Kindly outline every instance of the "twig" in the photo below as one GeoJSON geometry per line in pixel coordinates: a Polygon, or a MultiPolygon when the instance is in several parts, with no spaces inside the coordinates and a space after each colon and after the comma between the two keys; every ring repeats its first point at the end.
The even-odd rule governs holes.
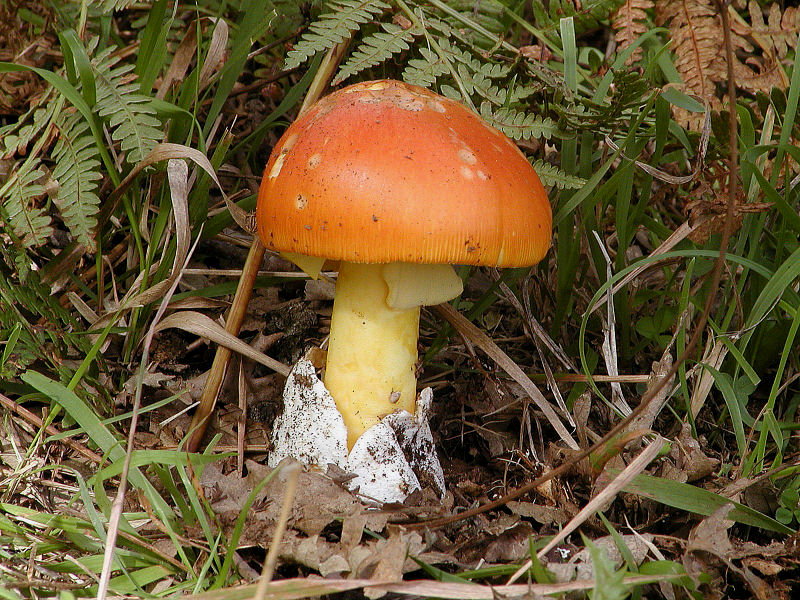
{"type": "MultiPolygon", "coordinates": [[[[38,416],[17,403],[13,400],[0,393],[0,404],[10,411],[38,428],[43,427],[43,420],[38,416]]],[[[90,460],[98,464],[102,463],[102,457],[83,445],[69,438],[62,438],[59,441],[90,460]]],[[[52,425],[46,425],[43,430],[49,435],[54,436],[58,436],[63,433],[52,425]]]]}
{"type": "MultiPolygon", "coordinates": [[[[195,452],[199,448],[215,405],[217,396],[221,387],[230,357],[232,352],[223,346],[218,346],[197,410],[194,414],[190,429],[191,433],[186,444],[186,451],[195,452]]],[[[253,289],[254,282],[265,253],[265,248],[256,235],[253,240],[239,281],[225,326],[226,331],[237,337],[244,320],[253,289]]],[[[300,115],[318,100],[345,53],[349,40],[345,40],[330,50],[320,66],[310,86],[300,110],[300,115]]]]}

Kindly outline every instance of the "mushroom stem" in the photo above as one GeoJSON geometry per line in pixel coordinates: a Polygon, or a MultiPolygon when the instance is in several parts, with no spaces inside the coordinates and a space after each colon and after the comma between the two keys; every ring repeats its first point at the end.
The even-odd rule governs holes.
{"type": "Polygon", "coordinates": [[[387,304],[388,287],[382,275],[382,265],[344,262],[340,265],[333,310],[324,383],[334,399],[347,427],[350,450],[360,435],[386,415],[398,409],[404,409],[413,414],[415,409],[417,345],[420,308],[394,309],[387,304]]]}

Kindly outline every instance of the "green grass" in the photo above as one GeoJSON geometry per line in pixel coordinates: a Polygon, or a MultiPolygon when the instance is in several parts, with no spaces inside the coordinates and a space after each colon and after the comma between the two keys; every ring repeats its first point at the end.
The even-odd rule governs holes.
{"type": "MultiPolygon", "coordinates": [[[[790,84],[769,93],[740,90],[736,108],[742,207],[725,257],[719,290],[710,285],[721,241],[721,218],[713,222],[706,240],[685,236],[656,257],[650,254],[676,232],[704,217],[685,213],[691,200],[712,214],[727,201],[728,145],[726,114],[712,113],[707,151],[700,132],[684,129],[674,110],[703,111],[703,104],[672,85],[679,80],[666,29],[650,22],[634,46],[607,55],[597,32],[607,32],[615,2],[588,2],[583,12],[560,0],[534,12],[519,2],[404,1],[359,25],[349,52],[392,19],[426,24],[410,48],[359,73],[356,78],[402,77],[411,63],[431,71],[433,89],[499,116],[505,110],[551,119],[552,127],[527,129],[521,144],[529,158],[553,165],[553,177],[571,184],[551,191],[555,248],[532,270],[506,270],[497,282],[478,269],[462,270],[471,292],[453,303],[529,375],[548,379],[522,316],[503,297],[501,281],[531,312],[578,371],[570,373],[549,349],[542,351],[570,411],[590,397],[586,428],[600,438],[620,420],[609,383],[596,379],[615,367],[623,375],[645,376],[662,356],[681,357],[695,334],[700,342],[679,365],[668,398],[651,428],[671,442],[671,455],[660,457],[623,489],[629,497],[618,499],[570,539],[595,561],[599,598],[652,597],[655,581],[698,599],[709,586],[724,593],[724,583],[686,575],[681,552],[661,544],[663,535],[686,541],[693,526],[729,507],[732,537],[766,545],[796,532],[799,520],[798,413],[800,402],[800,208],[798,125],[800,58],[794,46],[780,61],[790,84]],[[662,467],[680,462],[681,427],[719,467],[698,481],[674,480],[662,467]],[[656,535],[651,542],[664,552],[636,562],[625,542],[630,527],[656,535]],[[591,543],[608,535],[623,559],[615,565],[591,543]],[[600,345],[611,330],[617,342],[608,366],[600,345]],[[515,50],[535,44],[543,61],[521,59],[515,50]],[[697,330],[709,296],[714,296],[705,329],[697,330]],[[613,289],[614,323],[602,299],[613,289]],[[636,47],[644,54],[631,68],[627,62],[636,47]]],[[[53,0],[27,8],[15,26],[24,34],[50,28],[62,57],[28,65],[0,63],[2,77],[33,73],[49,93],[17,101],[22,114],[0,120],[0,148],[9,167],[0,174],[0,369],[0,437],[7,437],[0,464],[0,598],[96,596],[108,531],[118,529],[108,591],[119,596],[147,597],[216,592],[243,583],[264,552],[240,549],[241,537],[261,489],[276,483],[269,477],[252,486],[232,527],[225,527],[197,483],[208,464],[233,464],[228,450],[191,454],[160,444],[127,449],[131,397],[143,398],[140,419],[183,409],[180,389],[163,397],[142,383],[146,368],[163,368],[143,351],[187,239],[196,248],[195,260],[226,264],[216,253],[239,233],[212,178],[199,167],[181,207],[168,182],[165,160],[137,168],[120,153],[149,152],[159,141],[183,145],[207,155],[227,195],[251,211],[260,174],[272,144],[296,114],[321,63],[321,52],[296,69],[283,70],[288,44],[302,45],[304,28],[324,10],[286,0],[174,3],[157,0],[115,13],[88,4],[53,0]],[[65,111],[83,119],[101,196],[93,247],[83,244],[39,181],[18,188],[21,167],[53,171],[54,119],[65,111]],[[34,244],[11,224],[15,188],[43,242],[34,244]],[[96,107],[105,84],[127,120],[127,129],[96,107]],[[111,510],[126,461],[130,460],[124,508],[116,525],[111,510]],[[77,460],[65,440],[93,449],[100,461],[77,460]],[[42,418],[41,426],[7,409],[15,403],[42,418]],[[171,67],[179,74],[170,87],[158,90],[171,67]],[[42,207],[50,225],[32,218],[42,207]],[[227,53],[219,63],[216,44],[221,41],[227,53]],[[257,83],[266,76],[277,79],[268,88],[257,83]],[[175,231],[178,211],[188,219],[175,231]],[[129,301],[146,291],[146,302],[129,301]]],[[[470,359],[456,330],[429,314],[424,321],[426,377],[444,384],[439,434],[449,442],[443,459],[470,461],[503,482],[502,493],[535,478],[518,456],[555,468],[559,462],[540,452],[558,437],[544,425],[535,440],[527,403],[515,404],[494,421],[473,412],[473,402],[508,378],[482,354],[470,359]],[[483,434],[495,427],[515,443],[495,457],[483,434]]],[[[537,553],[555,532],[531,535],[529,551],[516,561],[473,569],[445,568],[418,558],[414,578],[454,584],[503,583],[530,560],[524,576],[539,586],[554,583],[537,553]]],[[[212,301],[230,299],[236,280],[212,277],[170,296],[214,318],[225,310],[212,301]]],[[[580,508],[594,495],[595,476],[611,477],[622,468],[610,461],[600,474],[581,468],[555,481],[565,496],[527,498],[556,504],[568,495],[580,508]]],[[[297,297],[296,280],[272,275],[256,280],[261,298],[297,297]]],[[[273,583],[276,598],[344,591],[345,587],[314,587],[310,580],[273,583]]],[[[619,388],[634,408],[648,387],[640,378],[619,388]]],[[[596,456],[633,458],[612,441],[596,456]]],[[[282,577],[305,576],[313,569],[285,566],[282,577]]],[[[764,575],[770,586],[782,577],[796,585],[797,576],[764,575]]],[[[429,595],[459,597],[444,585],[429,595]]],[[[204,351],[198,371],[209,368],[211,353],[204,351]]]]}

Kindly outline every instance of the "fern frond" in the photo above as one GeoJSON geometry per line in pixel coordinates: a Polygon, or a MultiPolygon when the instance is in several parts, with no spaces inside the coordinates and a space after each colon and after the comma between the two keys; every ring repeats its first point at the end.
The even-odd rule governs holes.
{"type": "Polygon", "coordinates": [[[439,77],[441,77],[449,71],[447,64],[438,54],[425,47],[421,47],[419,51],[422,58],[411,59],[402,73],[402,79],[406,82],[410,84],[428,88],[432,87],[439,77]]]}
{"type": "Polygon", "coordinates": [[[35,361],[49,362],[56,371],[62,370],[62,361],[69,349],[73,348],[84,354],[90,350],[91,342],[88,336],[72,333],[76,328],[76,323],[67,310],[60,306],[57,296],[51,293],[50,286],[42,283],[39,272],[31,269],[31,260],[26,251],[12,244],[0,245],[0,340],[7,343],[2,350],[6,361],[0,362],[0,381],[6,381],[35,361]],[[9,341],[13,334],[17,341],[9,346],[9,341]]]}
{"type": "Polygon", "coordinates": [[[360,26],[372,20],[385,10],[389,9],[390,5],[382,0],[331,0],[328,5],[331,11],[320,16],[318,20],[309,27],[309,31],[304,34],[292,50],[287,55],[284,69],[291,69],[297,67],[319,52],[326,51],[350,36],[351,32],[358,30],[360,26]]]}
{"type": "Polygon", "coordinates": [[[541,91],[541,85],[516,85],[511,88],[501,88],[501,92],[500,96],[502,100],[502,104],[505,105],[509,103],[519,102],[523,101],[541,91]]]}
{"type": "Polygon", "coordinates": [[[381,25],[384,31],[376,33],[364,39],[359,47],[353,53],[342,67],[333,81],[334,85],[342,82],[351,76],[369,68],[379,65],[394,55],[409,49],[409,44],[415,37],[421,33],[413,28],[405,29],[392,23],[385,23],[381,25]]]}
{"type": "Polygon", "coordinates": [[[480,107],[480,113],[485,121],[514,140],[538,138],[549,139],[560,132],[551,118],[543,118],[537,115],[526,113],[509,108],[500,108],[494,111],[490,102],[483,102],[480,107]]]}
{"type": "Polygon", "coordinates": [[[496,79],[506,77],[511,70],[510,66],[497,63],[488,62],[480,60],[471,53],[454,45],[447,44],[447,49],[454,59],[467,66],[473,72],[485,78],[492,79],[496,79]]]}
{"type": "Polygon", "coordinates": [[[60,212],[65,225],[78,242],[88,247],[93,247],[93,231],[96,225],[96,216],[99,200],[97,193],[97,181],[101,179],[99,155],[95,142],[88,125],[78,113],[67,116],[60,115],[57,119],[60,135],[53,151],[53,157],[56,163],[51,176],[58,183],[59,189],[53,200],[60,212]]]}
{"type": "MultiPolygon", "coordinates": [[[[0,128],[0,157],[9,158],[17,154],[25,154],[28,146],[41,135],[50,123],[58,106],[57,102],[50,101],[45,104],[32,108],[15,122],[0,128]]],[[[52,100],[49,94],[48,99],[52,100]]]]}
{"type": "Polygon", "coordinates": [[[573,17],[576,33],[581,33],[598,27],[611,14],[619,7],[623,0],[560,0],[550,0],[546,3],[536,2],[530,3],[536,24],[543,29],[556,29],[561,18],[573,17]]]}
{"type": "Polygon", "coordinates": [[[145,155],[149,153],[164,135],[159,128],[161,123],[155,116],[155,110],[150,106],[148,97],[138,94],[138,87],[133,81],[134,77],[131,72],[135,65],[125,65],[117,66],[119,59],[112,55],[113,48],[109,48],[100,53],[92,62],[97,88],[97,102],[95,108],[100,116],[108,120],[112,133],[112,139],[119,142],[128,162],[132,164],[138,163],[145,155]]]}
{"type": "Polygon", "coordinates": [[[44,187],[40,182],[44,176],[44,172],[38,168],[38,161],[29,160],[23,163],[16,172],[12,173],[4,188],[5,201],[2,207],[3,216],[10,226],[13,234],[24,248],[43,245],[53,230],[50,217],[44,209],[36,205],[38,200],[46,195],[44,187]]]}
{"type": "Polygon", "coordinates": [[[544,186],[554,186],[560,189],[579,189],[586,183],[585,179],[576,176],[570,175],[553,165],[542,160],[535,160],[532,164],[544,186]]]}
{"type": "MultiPolygon", "coordinates": [[[[652,9],[654,5],[653,0],[627,0],[617,9],[612,18],[612,27],[615,32],[615,36],[620,52],[626,48],[647,31],[648,21],[647,10],[652,9]]],[[[627,65],[638,61],[642,55],[642,50],[639,46],[627,60],[627,65]]]]}
{"type": "Polygon", "coordinates": [[[476,93],[486,100],[497,106],[502,106],[505,99],[505,95],[502,89],[494,85],[491,80],[480,72],[470,73],[468,69],[465,65],[461,64],[457,66],[457,71],[465,90],[470,94],[476,93]]]}

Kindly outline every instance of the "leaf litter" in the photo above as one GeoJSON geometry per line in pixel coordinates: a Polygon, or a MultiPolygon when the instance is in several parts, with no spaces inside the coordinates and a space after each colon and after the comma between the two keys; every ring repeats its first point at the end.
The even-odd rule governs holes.
{"type": "MultiPolygon", "coordinates": [[[[482,339],[462,323],[454,327],[466,338],[463,347],[455,339],[442,355],[462,361],[468,355],[483,371],[473,379],[464,378],[452,399],[470,413],[466,422],[453,406],[439,408],[450,492],[443,501],[418,493],[407,506],[367,509],[339,484],[345,473],[303,471],[280,550],[280,561],[333,579],[323,580],[311,576],[270,583],[267,597],[286,598],[362,590],[369,595],[386,593],[454,598],[538,597],[542,594],[587,589],[594,576],[592,552],[563,541],[541,557],[545,566],[561,580],[577,577],[583,582],[562,587],[524,584],[498,586],[400,579],[405,575],[419,576],[419,564],[408,559],[410,555],[433,566],[465,568],[522,562],[530,557],[529,541],[565,530],[593,497],[622,522],[630,515],[640,529],[650,529],[672,516],[663,506],[609,487],[645,444],[622,443],[598,466],[585,462],[499,509],[446,526],[426,529],[405,526],[418,519],[452,514],[492,499],[570,458],[564,447],[544,446],[541,428],[549,423],[569,447],[576,443],[561,422],[569,419],[547,403],[528,376],[515,367],[528,364],[499,349],[495,334],[482,339]],[[459,437],[458,452],[446,443],[459,437]],[[607,499],[596,494],[611,489],[607,499]],[[483,350],[494,362],[478,356],[483,350]],[[506,382],[501,370],[516,381],[506,382]],[[529,409],[531,399],[538,409],[529,409]]],[[[274,404],[280,395],[281,377],[258,369],[272,364],[267,332],[259,332],[260,299],[269,311],[280,305],[279,297],[266,297],[263,289],[254,302],[245,332],[251,333],[250,350],[244,350],[217,325],[196,319],[189,311],[222,309],[211,301],[197,298],[169,306],[187,312],[172,321],[184,337],[167,338],[166,329],[154,339],[153,355],[160,346],[164,353],[146,370],[141,383],[149,400],[158,403],[175,394],[171,403],[145,414],[145,425],[136,435],[137,448],[175,448],[190,430],[186,410],[201,396],[206,372],[197,372],[177,347],[181,341],[204,344],[206,336],[248,352],[250,357],[229,370],[213,429],[220,436],[215,451],[239,450],[255,460],[244,461],[245,477],[232,458],[222,458],[204,467],[199,482],[217,517],[220,532],[230,539],[236,520],[251,493],[272,471],[263,465],[272,415],[260,415],[255,407],[274,404]],[[237,443],[243,411],[248,432],[243,445],[237,443]],[[245,373],[241,389],[234,380],[235,372],[245,373]]],[[[581,531],[598,535],[593,542],[617,568],[623,564],[617,541],[621,539],[637,564],[647,557],[660,557],[656,547],[688,566],[692,572],[720,577],[732,572],[757,598],[791,598],[775,578],[798,565],[798,537],[764,543],[748,542],[722,509],[702,520],[682,515],[673,524],[691,531],[684,542],[655,534],[607,536],[593,514],[580,515],[581,531]],[[778,596],[767,595],[766,578],[778,596]]],[[[39,470],[67,459],[83,468],[101,458],[85,446],[86,438],[47,425],[46,433],[56,442],[21,468],[24,452],[44,424],[36,414],[13,409],[17,402],[0,397],[16,416],[0,423],[0,467],[5,497],[49,512],[55,507],[49,491],[72,483],[65,469],[39,470]]],[[[679,482],[696,482],[705,489],[720,491],[728,479],[713,478],[725,456],[714,455],[703,439],[686,426],[670,433],[668,450],[649,464],[646,472],[679,482]]],[[[285,483],[282,471],[258,493],[236,546],[242,557],[271,544],[279,521],[285,483]]],[[[324,337],[330,291],[309,284],[300,305],[307,305],[321,320],[298,335],[302,341],[324,337]]],[[[577,436],[582,448],[602,430],[609,416],[588,398],[577,436]]],[[[775,492],[754,483],[733,496],[768,513],[775,492]]],[[[692,417],[698,415],[713,381],[708,371],[696,373],[692,417]]],[[[121,297],[120,305],[130,307],[157,300],[168,286],[163,285],[121,297]]],[[[630,434],[655,428],[664,403],[655,402],[630,434]]],[[[217,43],[203,66],[204,84],[222,58],[217,43]]],[[[118,407],[129,407],[136,387],[125,386],[117,398],[118,407]]],[[[499,325],[513,316],[496,306],[487,320],[499,325]]],[[[693,222],[718,209],[689,204],[693,222]]],[[[163,155],[151,159],[186,157],[181,150],[162,146],[163,155]]],[[[108,202],[112,205],[140,171],[135,170],[108,202]]],[[[669,242],[673,244],[701,228],[693,223],[669,242]]],[[[215,21],[215,40],[228,36],[223,21],[215,21]]],[[[225,592],[224,598],[248,597],[248,588],[225,592]]],[[[188,40],[186,66],[192,58],[196,41],[188,40]]],[[[630,387],[625,398],[635,402],[638,393],[630,387]]],[[[173,82],[184,74],[176,64],[173,82]]]]}

